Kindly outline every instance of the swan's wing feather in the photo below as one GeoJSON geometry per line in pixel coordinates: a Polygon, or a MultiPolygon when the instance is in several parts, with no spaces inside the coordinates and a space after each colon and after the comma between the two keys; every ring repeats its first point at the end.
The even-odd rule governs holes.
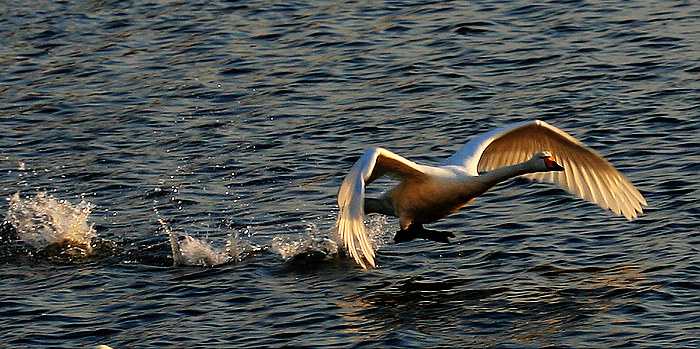
{"type": "Polygon", "coordinates": [[[383,148],[375,148],[367,151],[360,157],[347,174],[338,192],[338,203],[340,210],[338,218],[337,227],[340,240],[344,243],[347,250],[354,260],[364,268],[375,267],[374,250],[371,242],[371,238],[367,235],[364,224],[364,208],[365,186],[383,175],[390,175],[403,181],[408,180],[423,180],[426,176],[420,166],[383,148]]]}
{"type": "Polygon", "coordinates": [[[502,127],[486,133],[467,143],[463,148],[450,158],[453,163],[468,167],[470,171],[483,172],[525,161],[539,151],[549,151],[564,168],[563,172],[544,172],[525,175],[525,177],[540,181],[554,183],[571,193],[632,220],[637,217],[647,203],[638,190],[632,185],[628,179],[599,154],[563,131],[540,120],[529,122],[523,122],[502,127]]]}
{"type": "Polygon", "coordinates": [[[460,149],[454,154],[441,163],[440,165],[446,166],[450,165],[459,166],[465,168],[468,173],[475,176],[478,175],[477,167],[481,159],[482,154],[486,147],[490,145],[494,140],[511,131],[527,125],[531,123],[530,121],[526,122],[515,123],[490,130],[475,137],[469,141],[460,149]]]}

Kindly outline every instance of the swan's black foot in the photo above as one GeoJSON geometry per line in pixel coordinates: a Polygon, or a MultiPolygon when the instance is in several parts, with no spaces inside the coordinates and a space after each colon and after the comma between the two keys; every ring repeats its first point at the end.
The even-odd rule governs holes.
{"type": "Polygon", "coordinates": [[[411,224],[407,229],[398,231],[394,237],[394,242],[399,243],[409,241],[417,238],[429,240],[439,242],[450,243],[449,238],[456,236],[451,232],[445,231],[441,231],[425,229],[421,224],[411,224]]]}

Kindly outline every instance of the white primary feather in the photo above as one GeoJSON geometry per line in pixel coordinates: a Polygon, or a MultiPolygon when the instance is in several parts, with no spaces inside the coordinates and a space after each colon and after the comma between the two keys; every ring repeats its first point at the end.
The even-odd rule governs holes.
{"type": "Polygon", "coordinates": [[[425,175],[421,174],[420,166],[385,149],[375,148],[368,151],[360,157],[347,174],[338,193],[338,202],[340,209],[337,225],[339,235],[351,256],[363,267],[375,266],[374,251],[371,239],[365,232],[364,219],[365,214],[364,209],[365,187],[375,179],[387,174],[394,176],[402,180],[407,180],[411,178],[421,178],[425,175]]]}

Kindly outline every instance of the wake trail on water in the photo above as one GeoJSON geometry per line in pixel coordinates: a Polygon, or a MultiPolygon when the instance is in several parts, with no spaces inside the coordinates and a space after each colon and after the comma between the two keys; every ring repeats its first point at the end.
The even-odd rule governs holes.
{"type": "MultiPolygon", "coordinates": [[[[153,243],[153,238],[135,242],[126,239],[119,243],[100,237],[89,219],[95,205],[84,200],[75,205],[65,200],[56,198],[44,191],[31,196],[22,197],[18,192],[8,199],[9,207],[0,231],[0,257],[5,261],[11,261],[19,255],[70,262],[79,262],[104,257],[123,257],[122,263],[140,263],[166,265],[170,263],[169,255],[172,255],[172,265],[176,267],[189,266],[211,267],[239,262],[262,251],[270,250],[285,262],[298,262],[315,264],[345,256],[345,252],[335,233],[335,229],[329,232],[318,228],[315,223],[306,222],[306,228],[299,234],[274,236],[269,246],[259,246],[253,243],[248,229],[231,233],[222,240],[216,241],[200,239],[185,233],[175,232],[154,207],[154,212],[162,230],[167,236],[167,243],[153,243]]],[[[367,219],[367,230],[376,251],[391,240],[386,216],[370,215],[367,219]]]]}

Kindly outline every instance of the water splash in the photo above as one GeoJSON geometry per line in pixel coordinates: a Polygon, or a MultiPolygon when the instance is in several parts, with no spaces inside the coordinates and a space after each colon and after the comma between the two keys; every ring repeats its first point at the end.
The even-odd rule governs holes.
{"type": "Polygon", "coordinates": [[[393,237],[396,229],[392,227],[387,216],[375,214],[366,216],[366,230],[372,242],[373,247],[376,250],[393,241],[393,237]]]}
{"type": "MultiPolygon", "coordinates": [[[[330,234],[332,238],[321,232],[317,228],[315,224],[307,222],[307,226],[305,230],[305,236],[300,239],[294,240],[285,236],[277,237],[273,238],[271,247],[272,251],[280,255],[284,261],[311,260],[328,260],[338,257],[344,250],[343,244],[338,238],[335,233],[330,234]]],[[[377,215],[371,215],[367,217],[367,223],[366,230],[371,240],[375,251],[391,241],[393,231],[388,227],[389,223],[385,216],[377,215]]]]}
{"type": "Polygon", "coordinates": [[[306,232],[305,236],[298,240],[293,240],[285,236],[279,236],[273,238],[271,247],[272,251],[280,255],[284,261],[289,261],[301,259],[331,259],[338,255],[339,249],[337,242],[323,235],[318,230],[315,224],[311,223],[307,223],[306,232]]]}
{"type": "Polygon", "coordinates": [[[175,235],[170,235],[171,246],[173,253],[173,266],[213,266],[228,263],[232,258],[224,252],[217,249],[210,244],[202,240],[197,239],[186,234],[183,239],[179,240],[175,235]]]}
{"type": "Polygon", "coordinates": [[[188,235],[179,238],[162,219],[158,219],[163,229],[169,236],[173,259],[173,266],[214,266],[228,263],[241,261],[251,253],[259,249],[251,243],[243,239],[237,234],[230,235],[226,241],[224,248],[218,248],[207,242],[188,235]]]}
{"type": "Polygon", "coordinates": [[[84,200],[74,206],[65,200],[59,200],[48,194],[40,192],[33,197],[21,198],[18,192],[9,199],[10,204],[6,219],[16,231],[19,239],[50,256],[59,257],[78,258],[90,255],[93,251],[92,240],[97,237],[92,224],[86,222],[94,205],[84,200]]]}
{"type": "MultiPolygon", "coordinates": [[[[226,241],[226,252],[232,259],[232,261],[240,262],[246,258],[250,255],[257,252],[264,250],[264,249],[254,244],[247,239],[242,236],[240,232],[235,233],[230,235],[226,241]]],[[[247,229],[243,233],[247,235],[249,233],[247,229]]]]}
{"type": "Polygon", "coordinates": [[[323,259],[330,259],[337,255],[338,251],[338,246],[336,242],[331,239],[324,237],[319,237],[303,238],[299,240],[292,240],[287,237],[275,237],[272,241],[272,250],[281,256],[283,260],[287,261],[306,258],[323,259]]]}

